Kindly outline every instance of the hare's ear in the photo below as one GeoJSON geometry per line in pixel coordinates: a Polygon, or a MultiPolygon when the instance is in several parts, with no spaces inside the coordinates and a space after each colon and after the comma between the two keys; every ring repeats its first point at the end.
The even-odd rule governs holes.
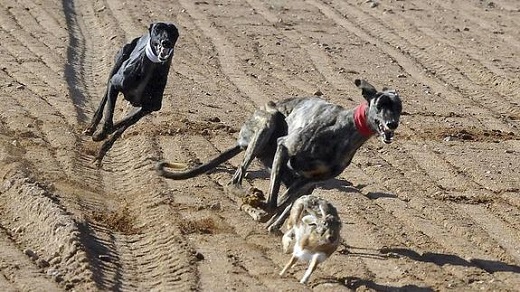
{"type": "Polygon", "coordinates": [[[364,80],[356,79],[354,83],[355,83],[356,86],[362,90],[362,94],[364,98],[368,101],[369,101],[374,98],[377,97],[377,91],[373,85],[364,80]]]}
{"type": "Polygon", "coordinates": [[[302,222],[308,225],[316,225],[317,221],[317,218],[315,216],[311,215],[307,215],[302,218],[302,222]]]}

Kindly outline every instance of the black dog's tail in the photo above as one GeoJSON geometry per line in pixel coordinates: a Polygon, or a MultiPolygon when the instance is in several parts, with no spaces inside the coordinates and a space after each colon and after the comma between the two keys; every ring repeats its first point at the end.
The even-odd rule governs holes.
{"type": "Polygon", "coordinates": [[[204,173],[229,160],[239,154],[243,149],[237,145],[223,152],[218,156],[208,162],[194,168],[185,171],[173,172],[169,171],[165,169],[166,167],[173,168],[178,168],[182,164],[169,163],[164,161],[160,162],[156,165],[156,170],[158,174],[166,178],[177,180],[182,180],[192,178],[204,173]]]}

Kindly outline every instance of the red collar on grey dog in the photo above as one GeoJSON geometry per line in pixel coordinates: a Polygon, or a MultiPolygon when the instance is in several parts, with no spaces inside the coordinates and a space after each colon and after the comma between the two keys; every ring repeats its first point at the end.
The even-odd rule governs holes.
{"type": "Polygon", "coordinates": [[[154,63],[162,63],[162,62],[154,53],[151,46],[151,41],[148,41],[148,42],[145,48],[145,52],[148,59],[154,63]]]}
{"type": "Polygon", "coordinates": [[[361,135],[366,136],[370,136],[374,134],[374,132],[369,126],[367,122],[366,111],[368,104],[365,102],[356,107],[354,111],[354,121],[356,128],[361,135]]]}

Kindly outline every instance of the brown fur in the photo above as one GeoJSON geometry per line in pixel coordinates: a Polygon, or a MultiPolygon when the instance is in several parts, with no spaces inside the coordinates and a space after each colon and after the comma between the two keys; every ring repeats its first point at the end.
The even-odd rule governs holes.
{"type": "Polygon", "coordinates": [[[280,273],[282,275],[299,261],[309,261],[309,266],[300,282],[305,284],[318,265],[327,259],[338,248],[340,241],[340,232],[342,224],[334,206],[324,199],[311,195],[305,195],[296,200],[291,209],[289,217],[286,222],[287,230],[283,237],[282,242],[284,253],[293,253],[291,258],[280,273]]]}

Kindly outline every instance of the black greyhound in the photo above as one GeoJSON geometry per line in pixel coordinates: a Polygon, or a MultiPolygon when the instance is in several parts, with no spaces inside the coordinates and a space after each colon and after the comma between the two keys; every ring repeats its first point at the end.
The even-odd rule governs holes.
{"type": "Polygon", "coordinates": [[[90,125],[85,129],[84,133],[92,136],[93,141],[101,141],[107,139],[108,135],[115,133],[109,139],[105,141],[94,160],[99,165],[107,152],[126,129],[148,114],[161,109],[163,95],[174,51],[174,47],[179,36],[178,30],[174,24],[157,22],[150,25],[148,33],[133,40],[120,49],[115,58],[115,63],[109,77],[106,91],[93,117],[90,125]],[[122,119],[114,124],[113,115],[115,103],[120,92],[123,93],[124,97],[135,109],[122,119]],[[104,122],[102,128],[96,130],[104,112],[104,122]]]}
{"type": "Polygon", "coordinates": [[[379,92],[366,81],[357,79],[355,83],[361,90],[365,101],[354,109],[349,110],[316,97],[287,99],[276,103],[270,103],[255,112],[251,118],[242,126],[237,143],[217,157],[206,163],[189,170],[177,172],[166,171],[165,167],[179,168],[180,164],[161,162],[157,164],[157,170],[160,175],[172,179],[185,179],[197,176],[214,168],[245,150],[245,155],[242,163],[233,176],[232,182],[234,186],[239,187],[250,163],[256,157],[271,171],[269,192],[265,208],[273,215],[268,223],[268,230],[277,231],[288,215],[292,203],[300,196],[311,193],[318,182],[333,178],[341,174],[350,163],[357,150],[374,134],[378,134],[384,143],[391,143],[394,132],[398,126],[403,104],[397,92],[384,88],[379,92]],[[280,201],[277,196],[282,182],[287,188],[280,201]]]}

